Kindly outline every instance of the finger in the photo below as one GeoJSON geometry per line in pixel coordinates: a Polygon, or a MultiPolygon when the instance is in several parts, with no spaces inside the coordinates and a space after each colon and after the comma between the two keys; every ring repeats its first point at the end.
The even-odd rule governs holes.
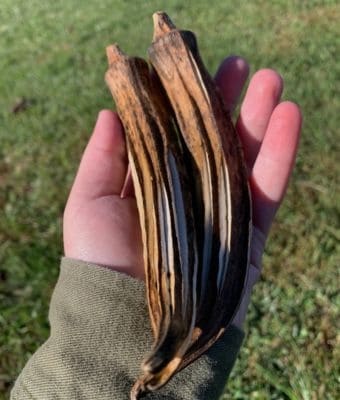
{"type": "Polygon", "coordinates": [[[122,125],[117,114],[109,110],[102,110],[99,114],[93,133],[84,152],[71,193],[72,196],[76,195],[82,198],[91,199],[97,198],[108,195],[119,195],[123,184],[127,167],[127,160],[125,144],[122,125]]]}
{"type": "Polygon", "coordinates": [[[249,171],[251,171],[262,142],[265,133],[272,113],[279,101],[283,90],[283,81],[279,74],[273,70],[269,69],[263,69],[254,74],[251,80],[244,99],[236,126],[238,132],[241,138],[243,144],[245,157],[249,171]]]}
{"type": "Polygon", "coordinates": [[[247,62],[242,58],[237,56],[230,56],[223,61],[220,66],[216,74],[215,79],[216,82],[219,87],[227,109],[232,113],[236,105],[244,85],[248,77],[249,71],[249,66],[247,62]]]}
{"type": "Polygon", "coordinates": [[[302,121],[301,113],[299,108],[295,103],[289,102],[283,102],[277,106],[273,112],[257,158],[253,168],[250,180],[253,198],[253,209],[254,225],[258,227],[265,235],[268,232],[276,211],[280,204],[285,193],[294,164],[299,140],[302,121]]]}

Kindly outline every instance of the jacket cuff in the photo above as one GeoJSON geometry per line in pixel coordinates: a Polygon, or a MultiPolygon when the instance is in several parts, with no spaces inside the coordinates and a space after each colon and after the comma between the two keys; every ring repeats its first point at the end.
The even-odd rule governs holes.
{"type": "MultiPolygon", "coordinates": [[[[59,278],[51,300],[49,316],[51,331],[49,338],[30,359],[18,378],[11,394],[11,400],[28,399],[99,399],[129,399],[130,389],[140,373],[140,364],[152,345],[152,337],[145,295],[145,283],[129,276],[98,265],[63,257],[59,278]]],[[[228,376],[235,361],[244,336],[243,332],[234,326],[230,326],[224,335],[208,352],[178,374],[163,388],[156,393],[147,395],[146,399],[217,399],[222,392],[228,376]]]]}

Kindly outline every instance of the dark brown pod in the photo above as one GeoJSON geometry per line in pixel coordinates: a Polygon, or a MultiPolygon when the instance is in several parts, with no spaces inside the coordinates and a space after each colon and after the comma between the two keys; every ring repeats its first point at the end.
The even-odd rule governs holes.
{"type": "Polygon", "coordinates": [[[177,30],[166,14],[157,12],[154,16],[154,39],[149,51],[149,59],[157,75],[151,73],[145,61],[127,57],[115,46],[108,47],[109,68],[106,79],[114,98],[127,135],[128,150],[142,229],[148,301],[152,328],[154,335],[154,347],[142,366],[143,372],[132,390],[131,399],[137,399],[147,392],[159,389],[176,373],[204,353],[223,333],[237,311],[244,288],[248,263],[251,228],[251,208],[246,169],[240,142],[216,85],[206,70],[199,55],[195,37],[191,32],[177,30]]]}

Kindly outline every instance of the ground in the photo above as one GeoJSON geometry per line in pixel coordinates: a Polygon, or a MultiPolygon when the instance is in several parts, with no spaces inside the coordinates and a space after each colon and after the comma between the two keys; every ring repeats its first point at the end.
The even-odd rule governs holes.
{"type": "MultiPolygon", "coordinates": [[[[259,68],[268,67],[277,69],[285,81],[284,99],[294,100],[300,105],[304,115],[303,133],[296,168],[284,203],[273,227],[266,249],[263,278],[256,288],[246,327],[247,337],[239,358],[225,391],[224,399],[338,399],[340,355],[336,324],[339,320],[339,287],[340,239],[339,154],[340,64],[338,59],[340,44],[340,8],[337,1],[244,1],[234,2],[222,0],[212,2],[169,0],[165,9],[177,25],[196,31],[203,58],[212,74],[225,56],[231,54],[241,55],[249,61],[252,73],[259,68]]],[[[113,104],[103,78],[106,67],[105,46],[117,41],[126,53],[144,56],[152,35],[152,13],[164,7],[160,1],[138,1],[133,4],[122,0],[76,1],[2,0],[0,14],[0,321],[0,399],[6,399],[16,376],[29,357],[48,335],[48,304],[58,273],[58,265],[62,251],[62,215],[65,202],[83,149],[88,139],[98,111],[102,108],[112,108],[113,104]]]]}

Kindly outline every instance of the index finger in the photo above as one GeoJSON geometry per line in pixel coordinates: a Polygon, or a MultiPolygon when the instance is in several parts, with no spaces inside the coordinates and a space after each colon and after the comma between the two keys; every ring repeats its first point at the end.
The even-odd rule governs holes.
{"type": "Polygon", "coordinates": [[[248,77],[249,71],[249,66],[247,62],[242,58],[237,56],[230,56],[223,61],[220,66],[217,72],[215,77],[215,81],[220,89],[226,108],[231,112],[233,112],[236,106],[244,85],[248,77]]]}

